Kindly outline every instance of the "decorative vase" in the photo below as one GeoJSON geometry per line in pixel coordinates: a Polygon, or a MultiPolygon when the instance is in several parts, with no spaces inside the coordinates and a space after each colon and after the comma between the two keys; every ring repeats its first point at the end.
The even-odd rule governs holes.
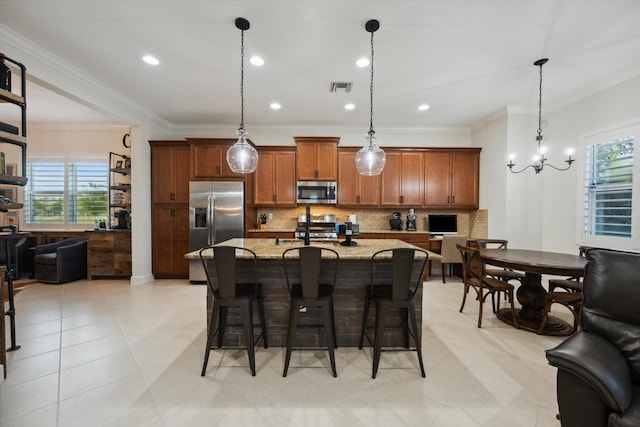
{"type": "Polygon", "coordinates": [[[0,54],[0,88],[11,92],[11,71],[5,63],[5,58],[4,54],[0,54]]]}

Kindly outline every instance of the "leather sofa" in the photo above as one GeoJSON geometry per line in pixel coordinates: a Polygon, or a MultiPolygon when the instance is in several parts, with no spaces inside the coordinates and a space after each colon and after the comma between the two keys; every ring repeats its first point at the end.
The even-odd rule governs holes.
{"type": "Polygon", "coordinates": [[[588,261],[583,285],[584,301],[581,314],[581,330],[553,349],[547,351],[546,356],[550,364],[558,368],[557,379],[557,397],[562,427],[587,427],[598,426],[623,427],[640,426],[640,254],[601,249],[592,249],[585,253],[588,261]]]}
{"type": "Polygon", "coordinates": [[[58,242],[37,246],[35,250],[34,262],[35,272],[35,277],[39,282],[59,284],[65,283],[76,280],[87,278],[87,243],[86,239],[67,239],[58,242]]]}

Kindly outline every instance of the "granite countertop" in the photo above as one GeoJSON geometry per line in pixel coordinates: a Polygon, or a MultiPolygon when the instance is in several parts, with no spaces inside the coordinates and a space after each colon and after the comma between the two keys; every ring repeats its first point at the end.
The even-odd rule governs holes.
{"type": "MultiPolygon", "coordinates": [[[[341,259],[352,260],[369,260],[372,254],[381,249],[398,248],[416,248],[415,246],[400,240],[390,239],[357,239],[358,246],[352,247],[341,246],[338,241],[329,241],[325,240],[317,241],[312,240],[312,245],[318,247],[330,248],[338,252],[341,259]]],[[[275,244],[275,239],[245,238],[233,238],[219,244],[238,246],[253,250],[257,255],[259,259],[281,259],[283,251],[290,248],[303,246],[302,240],[296,239],[281,239],[278,245],[275,244]]],[[[199,259],[199,249],[184,255],[188,259],[199,259]]],[[[441,260],[441,255],[428,251],[429,259],[434,260],[441,260]]],[[[208,258],[213,256],[212,251],[210,250],[204,253],[205,257],[208,258]]]]}
{"type": "MultiPolygon", "coordinates": [[[[401,230],[379,229],[360,229],[360,233],[365,234],[429,234],[428,231],[413,231],[401,230]]],[[[295,233],[290,229],[250,229],[246,232],[253,233],[295,233]]]]}

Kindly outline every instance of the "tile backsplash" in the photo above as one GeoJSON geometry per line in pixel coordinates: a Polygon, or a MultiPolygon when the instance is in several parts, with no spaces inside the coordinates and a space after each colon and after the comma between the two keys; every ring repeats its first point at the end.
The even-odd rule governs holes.
{"type": "MultiPolygon", "coordinates": [[[[401,212],[401,218],[406,222],[406,216],[409,212],[409,208],[395,209],[376,208],[362,209],[346,209],[329,206],[313,205],[311,209],[312,214],[335,214],[337,223],[343,223],[348,221],[349,215],[356,215],[357,222],[360,226],[360,232],[390,230],[389,223],[392,213],[397,211],[401,212]]],[[[428,232],[427,215],[436,213],[457,214],[458,218],[458,233],[468,235],[474,238],[487,238],[488,216],[487,210],[481,210],[469,211],[415,209],[417,232],[428,232]]],[[[273,218],[267,222],[266,230],[281,231],[294,231],[297,225],[297,215],[305,213],[305,206],[300,206],[296,208],[266,208],[257,210],[258,217],[263,213],[271,213],[273,218]]]]}

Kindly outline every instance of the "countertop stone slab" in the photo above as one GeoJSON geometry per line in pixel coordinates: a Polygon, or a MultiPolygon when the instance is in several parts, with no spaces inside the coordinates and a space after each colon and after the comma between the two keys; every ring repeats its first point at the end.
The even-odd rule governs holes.
{"type": "MultiPolygon", "coordinates": [[[[348,260],[357,260],[370,259],[371,255],[378,250],[396,248],[419,248],[403,241],[394,239],[357,239],[358,246],[353,247],[341,246],[338,240],[334,241],[312,241],[312,246],[319,247],[329,248],[337,251],[341,259],[348,260]]],[[[283,251],[290,248],[304,246],[302,240],[298,239],[280,239],[278,244],[275,243],[277,239],[243,238],[235,238],[219,243],[219,245],[228,245],[242,247],[254,251],[259,259],[281,259],[283,251]]],[[[199,259],[199,250],[195,250],[185,255],[186,259],[199,259]]],[[[430,251],[427,251],[430,260],[437,260],[442,259],[440,255],[430,251]]],[[[204,252],[205,258],[213,258],[212,250],[204,252]]]]}

